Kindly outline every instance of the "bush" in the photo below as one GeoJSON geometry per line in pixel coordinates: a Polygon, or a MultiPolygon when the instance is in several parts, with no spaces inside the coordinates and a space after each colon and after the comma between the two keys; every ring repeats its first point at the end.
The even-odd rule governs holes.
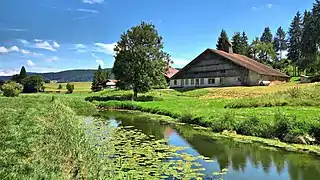
{"type": "Polygon", "coordinates": [[[283,112],[278,111],[275,115],[274,126],[274,136],[280,139],[281,140],[289,133],[294,129],[295,125],[295,123],[297,120],[295,116],[289,117],[282,113],[283,112]]]}
{"type": "Polygon", "coordinates": [[[72,94],[74,90],[74,85],[70,83],[69,82],[66,86],[67,92],[67,94],[72,94]]]}
{"type": "Polygon", "coordinates": [[[63,87],[60,83],[57,89],[63,89],[63,87]]]}
{"type": "Polygon", "coordinates": [[[7,97],[15,97],[19,95],[22,91],[23,87],[21,84],[13,82],[9,82],[3,85],[2,86],[3,95],[7,97]]]}
{"type": "Polygon", "coordinates": [[[228,112],[224,114],[223,117],[217,120],[211,124],[211,128],[216,132],[222,132],[224,130],[236,130],[237,124],[237,120],[236,122],[234,113],[230,112],[228,112]]]}

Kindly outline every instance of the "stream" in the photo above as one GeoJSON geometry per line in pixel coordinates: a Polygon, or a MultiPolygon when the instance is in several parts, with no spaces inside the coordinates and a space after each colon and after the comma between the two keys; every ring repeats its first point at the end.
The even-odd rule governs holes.
{"type": "Polygon", "coordinates": [[[102,112],[100,118],[107,120],[112,127],[125,126],[131,126],[147,135],[151,135],[158,139],[168,138],[168,145],[187,147],[179,153],[185,152],[194,156],[204,156],[210,158],[214,162],[209,162],[199,159],[199,163],[206,169],[204,173],[209,176],[214,172],[219,172],[223,169],[227,168],[228,172],[223,178],[227,180],[285,180],[320,180],[320,157],[299,153],[290,152],[268,147],[258,143],[245,143],[237,142],[231,139],[225,138],[214,138],[214,136],[208,136],[208,132],[204,133],[200,130],[196,130],[188,125],[174,125],[152,120],[143,116],[137,116],[129,112],[110,111],[106,112],[102,112]]]}

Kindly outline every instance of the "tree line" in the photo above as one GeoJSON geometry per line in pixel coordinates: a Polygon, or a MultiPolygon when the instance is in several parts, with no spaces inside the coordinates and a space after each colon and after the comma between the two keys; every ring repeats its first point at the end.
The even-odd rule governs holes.
{"type": "MultiPolygon", "coordinates": [[[[302,73],[314,75],[320,72],[320,57],[319,53],[320,43],[320,1],[316,0],[311,10],[306,10],[303,15],[299,12],[296,13],[287,32],[281,27],[278,28],[274,36],[273,35],[269,27],[265,28],[260,38],[258,37],[254,38],[250,45],[247,36],[245,32],[235,32],[230,41],[233,46],[233,52],[239,54],[247,56],[257,61],[271,66],[276,69],[278,69],[292,76],[296,76],[302,73]],[[285,57],[284,52],[287,52],[285,57]]],[[[220,50],[228,52],[228,43],[229,39],[225,30],[222,30],[216,46],[218,50],[220,50]]]]}

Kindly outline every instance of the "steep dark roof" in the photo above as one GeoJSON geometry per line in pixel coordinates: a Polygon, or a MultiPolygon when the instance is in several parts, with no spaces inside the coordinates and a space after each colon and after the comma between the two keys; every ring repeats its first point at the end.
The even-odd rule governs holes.
{"type": "MultiPolygon", "coordinates": [[[[205,52],[209,51],[213,53],[217,54],[229,60],[238,65],[262,75],[274,76],[283,77],[289,78],[290,77],[268,66],[258,62],[250,58],[243,55],[238,54],[234,53],[228,53],[220,50],[208,49],[202,53],[201,54],[205,53],[205,52]]],[[[183,69],[185,69],[192,65],[196,60],[200,60],[199,57],[200,55],[192,61],[181,70],[172,77],[173,78],[177,76],[185,70],[183,69]]]]}

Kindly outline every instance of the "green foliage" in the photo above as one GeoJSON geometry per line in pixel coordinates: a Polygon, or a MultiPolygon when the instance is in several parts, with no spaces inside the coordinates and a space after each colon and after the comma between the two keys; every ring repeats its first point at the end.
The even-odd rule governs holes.
{"type": "Polygon", "coordinates": [[[3,91],[3,95],[7,97],[15,97],[19,95],[22,91],[22,85],[15,82],[10,81],[5,84],[1,86],[1,90],[3,91]]]}
{"type": "Polygon", "coordinates": [[[238,124],[236,119],[235,118],[235,114],[233,112],[229,111],[225,112],[222,117],[215,121],[211,124],[211,128],[216,132],[221,132],[225,130],[232,131],[237,129],[238,124]]]}
{"type": "Polygon", "coordinates": [[[280,140],[284,139],[284,137],[292,131],[295,125],[296,120],[295,116],[291,117],[289,117],[281,112],[279,111],[275,113],[274,130],[274,136],[280,139],[280,140]]]}
{"type": "Polygon", "coordinates": [[[248,42],[248,38],[245,32],[243,32],[241,38],[241,46],[240,50],[241,49],[239,53],[246,56],[250,56],[250,52],[249,52],[250,50],[248,42]]]}
{"type": "Polygon", "coordinates": [[[22,66],[19,76],[20,80],[22,80],[27,77],[27,73],[25,68],[26,67],[22,66]]]}
{"type": "Polygon", "coordinates": [[[2,80],[0,80],[0,91],[2,86],[2,84],[3,86],[6,82],[2,80]]]}
{"type": "MultiPolygon", "coordinates": [[[[282,59],[282,52],[286,50],[287,50],[287,49],[286,32],[285,32],[281,26],[277,29],[276,35],[275,35],[273,43],[275,51],[276,52],[279,54],[278,60],[281,61],[282,59]]],[[[282,67],[282,65],[279,66],[282,67]]]]}
{"type": "Polygon", "coordinates": [[[109,79],[107,71],[106,71],[101,68],[101,64],[100,66],[99,64],[98,69],[94,74],[94,77],[93,77],[91,90],[94,92],[97,92],[103,90],[106,86],[107,81],[108,83],[108,77],[109,79]]]}
{"type": "Polygon", "coordinates": [[[63,89],[63,86],[60,84],[59,84],[57,89],[63,89]]]}
{"type": "Polygon", "coordinates": [[[38,75],[33,75],[29,76],[23,79],[23,83],[22,81],[24,87],[23,90],[24,93],[30,93],[43,92],[44,90],[44,81],[42,76],[38,75]]]}
{"type": "Polygon", "coordinates": [[[229,42],[228,42],[229,40],[227,34],[225,30],[222,30],[220,35],[218,39],[217,46],[216,44],[217,50],[221,50],[227,52],[229,52],[229,42]]]}
{"type": "Polygon", "coordinates": [[[163,51],[163,46],[162,37],[158,35],[158,33],[154,25],[143,22],[140,25],[133,27],[125,33],[121,34],[121,40],[117,44],[115,50],[116,54],[115,59],[113,70],[116,79],[120,81],[121,85],[120,87],[118,82],[117,86],[122,89],[132,89],[136,98],[138,93],[148,92],[152,87],[156,86],[166,79],[162,78],[166,70],[166,66],[170,60],[168,54],[163,51]]]}
{"type": "Polygon", "coordinates": [[[268,43],[272,43],[273,41],[273,36],[269,27],[266,27],[264,30],[264,31],[260,39],[261,42],[268,44],[268,43]]]}
{"type": "Polygon", "coordinates": [[[233,52],[239,54],[240,54],[244,51],[242,50],[241,37],[240,32],[236,32],[233,36],[232,38],[233,52]]]}
{"type": "Polygon", "coordinates": [[[66,86],[67,92],[67,94],[72,94],[74,90],[74,85],[70,83],[69,82],[66,86]]]}

